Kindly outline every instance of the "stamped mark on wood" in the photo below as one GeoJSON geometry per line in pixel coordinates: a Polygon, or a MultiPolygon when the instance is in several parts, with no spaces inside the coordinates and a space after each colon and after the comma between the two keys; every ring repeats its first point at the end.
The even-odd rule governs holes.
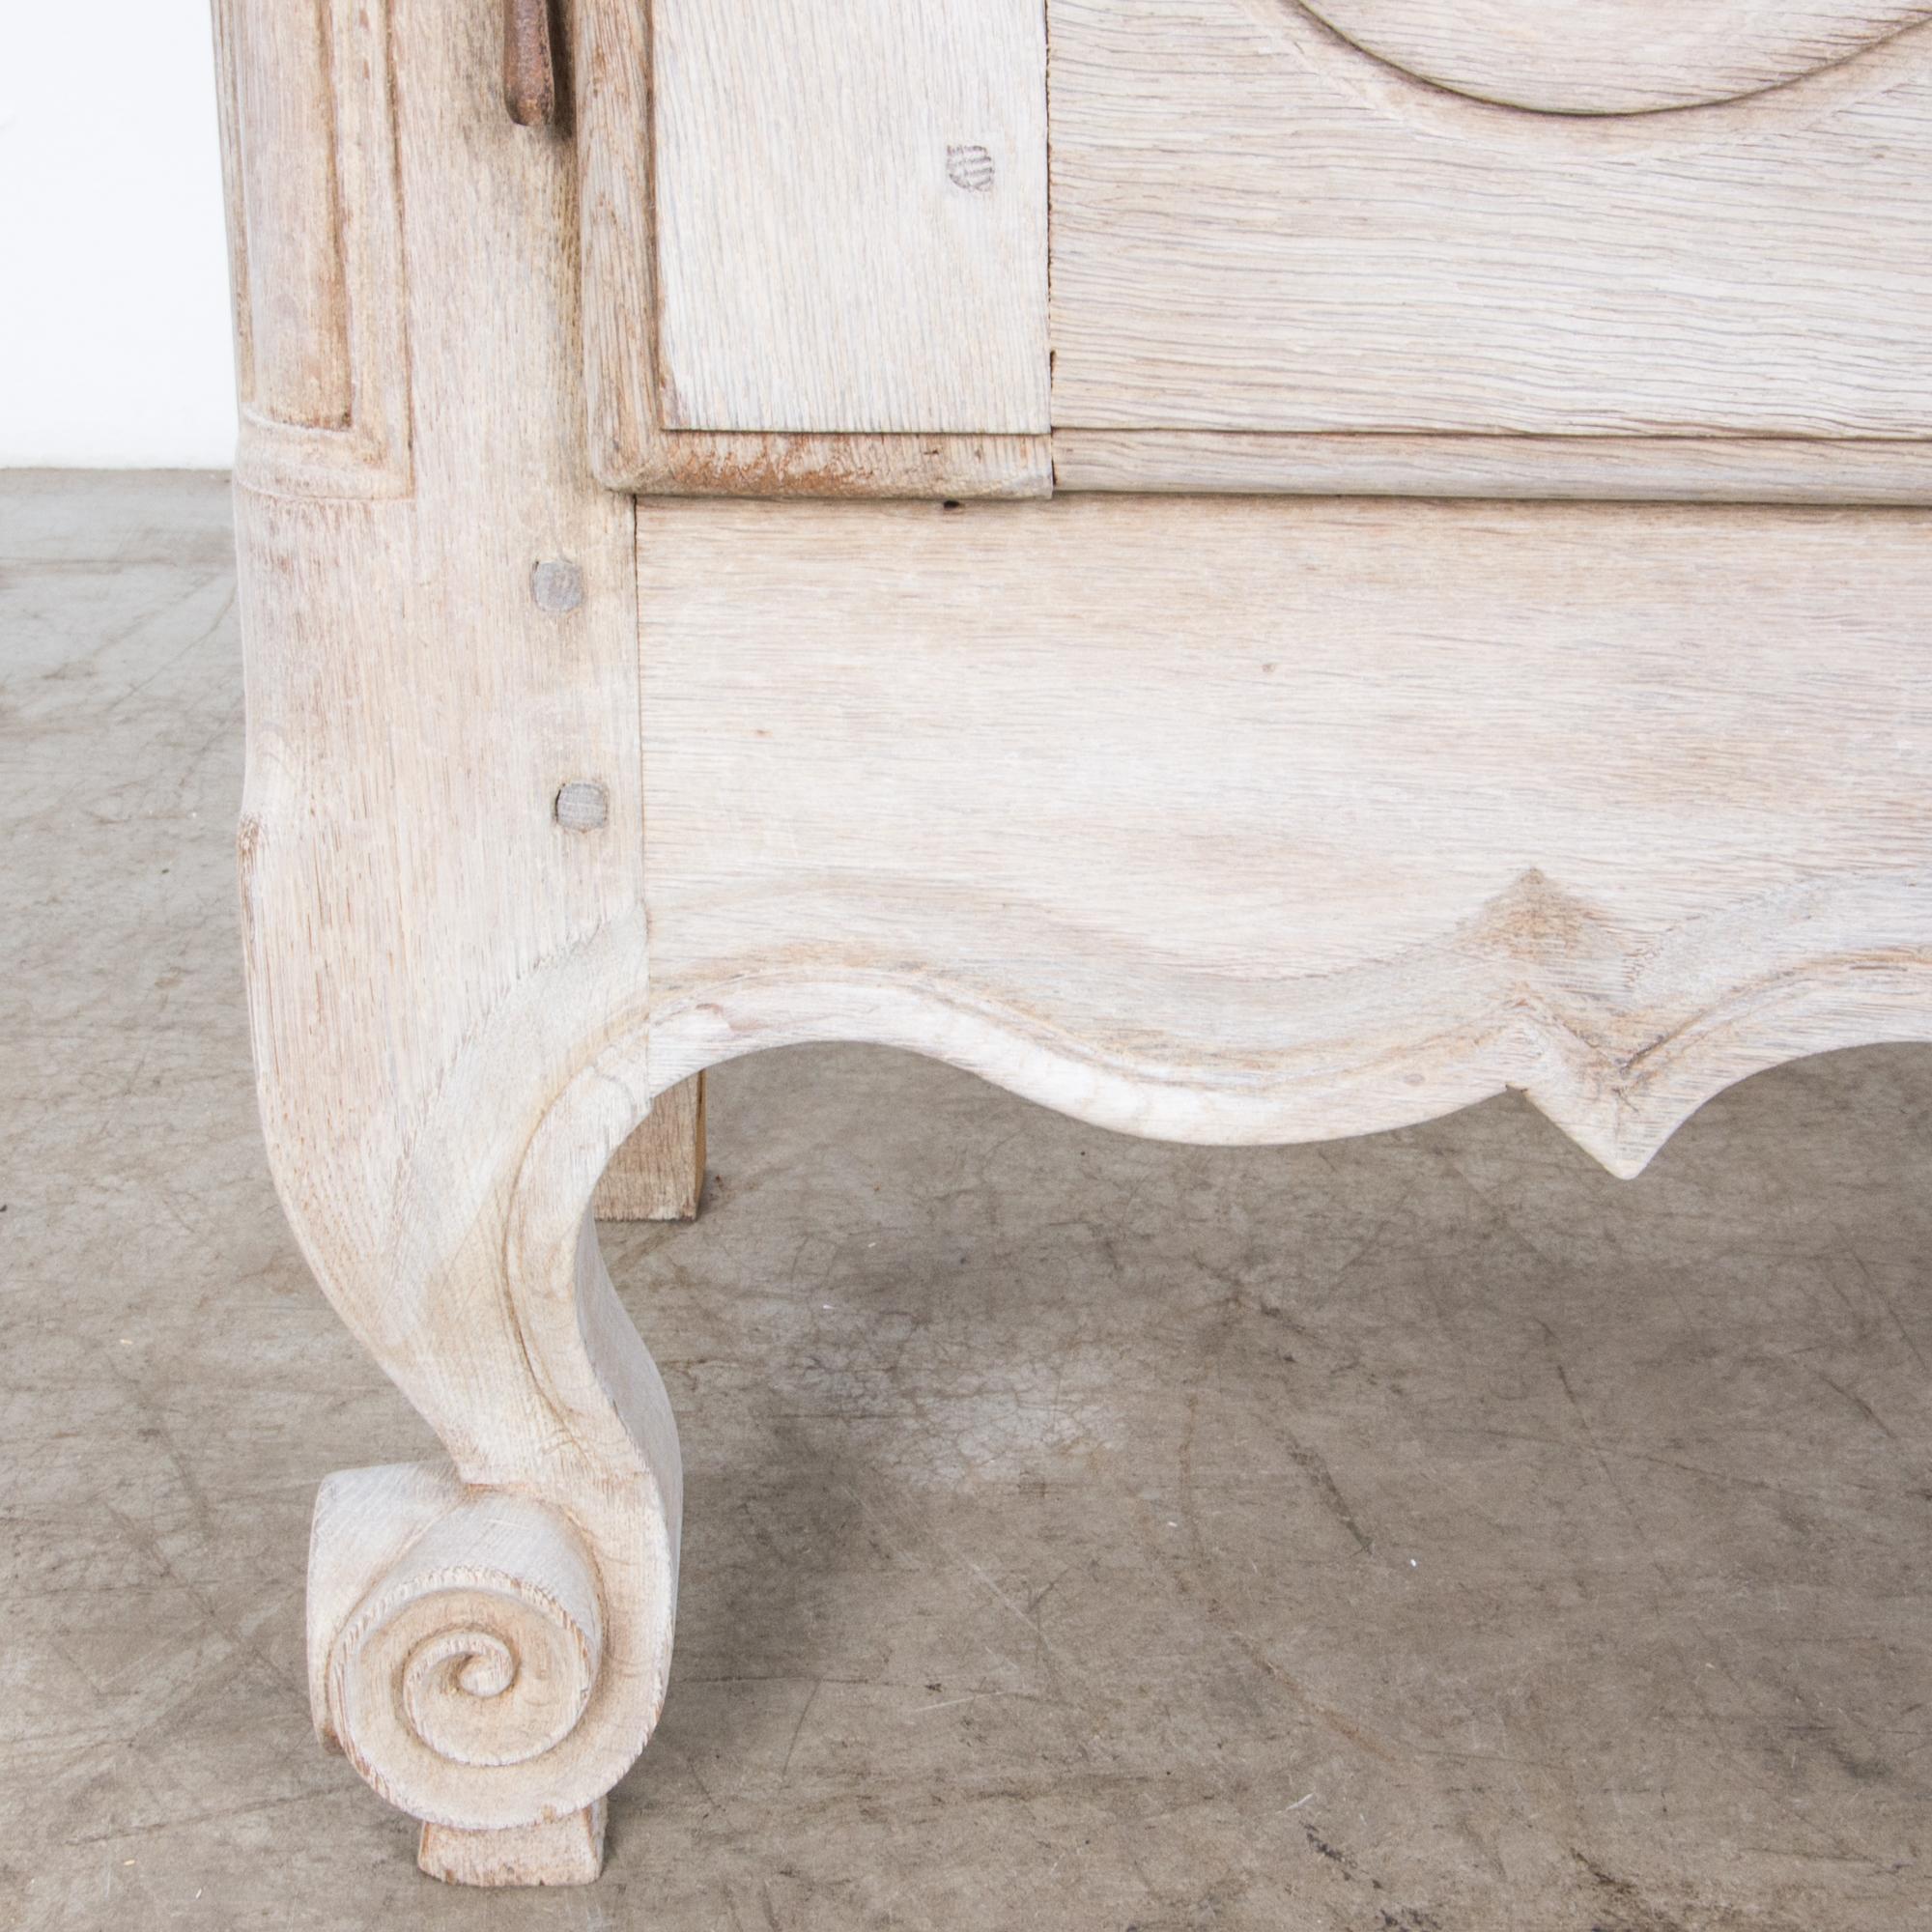
{"type": "Polygon", "coordinates": [[[984,193],[993,189],[996,170],[992,156],[984,146],[975,144],[948,145],[946,152],[946,170],[949,180],[956,186],[968,192],[984,193]]]}
{"type": "Polygon", "coordinates": [[[602,829],[609,820],[609,795],[604,785],[593,781],[573,781],[561,786],[554,799],[554,816],[559,826],[570,831],[584,832],[602,829]]]}

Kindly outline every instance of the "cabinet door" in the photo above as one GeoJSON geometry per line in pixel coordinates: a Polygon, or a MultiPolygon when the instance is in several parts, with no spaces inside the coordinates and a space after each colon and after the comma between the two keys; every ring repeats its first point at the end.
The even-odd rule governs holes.
{"type": "Polygon", "coordinates": [[[1044,41],[1039,0],[771,0],[757,8],[702,0],[654,0],[654,153],[658,177],[659,378],[665,426],[689,430],[1020,432],[1047,427],[1044,41]]]}
{"type": "Polygon", "coordinates": [[[575,66],[583,186],[585,332],[591,436],[598,474],[613,486],[674,494],[1044,495],[1049,484],[1045,0],[580,0],[575,66]]]}

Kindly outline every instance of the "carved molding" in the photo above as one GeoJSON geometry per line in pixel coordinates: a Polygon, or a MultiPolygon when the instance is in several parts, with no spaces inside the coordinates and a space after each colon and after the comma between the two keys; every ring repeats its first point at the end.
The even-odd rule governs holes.
{"type": "Polygon", "coordinates": [[[409,378],[386,0],[215,0],[214,20],[242,423],[236,469],[239,481],[269,493],[325,497],[405,496],[411,487],[409,378]]]}
{"type": "Polygon", "coordinates": [[[1052,438],[1056,494],[1096,493],[1794,504],[1918,505],[1932,502],[1932,440],[1898,439],[1437,435],[1060,429],[1052,438]]]}
{"type": "MultiPolygon", "coordinates": [[[[857,1039],[936,1057],[1098,1127],[1164,1140],[1221,1145],[1312,1142],[1416,1124],[1514,1088],[1613,1174],[1634,1178],[1699,1105],[1739,1080],[1788,1061],[1857,1044],[1932,1040],[1932,874],[1804,887],[1691,923],[1660,942],[1641,939],[1532,870],[1435,944],[1350,974],[1231,989],[1253,1029],[1241,1044],[1161,1032],[1167,1007],[1122,1014],[1120,1032],[1137,1031],[1138,1051],[1047,1017],[1033,986],[994,993],[940,972],[752,973],[668,994],[647,1030],[651,1087],[767,1046],[857,1039]]],[[[614,1048],[601,1062],[606,1078],[620,1078],[627,1056],[614,1048]]],[[[1136,984],[1123,967],[1122,997],[1136,984]]]]}
{"type": "Polygon", "coordinates": [[[1924,0],[1294,0],[1294,5],[1364,52],[1431,85],[1489,102],[1548,114],[1616,116],[1672,110],[1747,99],[1845,64],[1932,16],[1924,0]]]}

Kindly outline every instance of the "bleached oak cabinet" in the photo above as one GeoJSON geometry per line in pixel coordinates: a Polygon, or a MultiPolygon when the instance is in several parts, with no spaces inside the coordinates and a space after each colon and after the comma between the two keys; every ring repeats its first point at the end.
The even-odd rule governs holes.
{"type": "Polygon", "coordinates": [[[669,1673],[681,1507],[677,1442],[660,1378],[606,1277],[588,1208],[606,1163],[664,1096],[726,1057],[804,1039],[880,1040],[941,1057],[1108,1128],[1221,1143],[1358,1134],[1518,1088],[1615,1172],[1633,1174],[1701,1099],[1757,1067],[1848,1043],[1932,1033],[1932,7],[1894,0],[216,0],[243,415],[236,490],[249,718],[241,874],[262,1115],[282,1198],[321,1285],[442,1440],[445,1461],[335,1476],[316,1507],[309,1614],[315,1721],[384,1798],[422,1820],[425,1868],[480,1884],[592,1878],[607,1795],[649,1739],[669,1673]]]}

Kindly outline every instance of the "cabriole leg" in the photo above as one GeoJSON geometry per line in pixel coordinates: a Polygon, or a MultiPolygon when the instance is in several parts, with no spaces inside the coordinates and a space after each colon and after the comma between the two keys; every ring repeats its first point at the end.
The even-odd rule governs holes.
{"type": "Polygon", "coordinates": [[[504,111],[501,7],[410,0],[214,1],[239,344],[238,563],[246,671],[248,767],[240,848],[251,1025],[268,1157],[303,1254],[345,1321],[436,1432],[443,1460],[331,1477],[318,1502],[312,1549],[308,1664],[317,1725],[379,1793],[424,1823],[423,1862],[440,1877],[490,1884],[587,1879],[598,1864],[603,1797],[642,1749],[665,1691],[676,1585],[679,1477],[675,1437],[659,1378],[609,1288],[588,1212],[598,1174],[651,1101],[640,1072],[560,1108],[559,1095],[642,1013],[646,980],[634,505],[595,485],[585,449],[576,163],[567,116],[523,128],[504,111]]]}

